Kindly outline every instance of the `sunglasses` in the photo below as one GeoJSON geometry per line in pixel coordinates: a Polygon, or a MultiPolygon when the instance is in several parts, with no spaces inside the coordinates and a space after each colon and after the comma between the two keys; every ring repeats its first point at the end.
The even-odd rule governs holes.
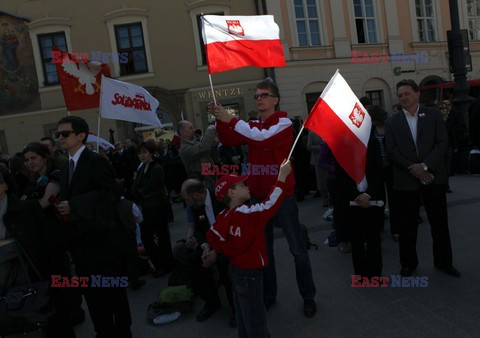
{"type": "Polygon", "coordinates": [[[66,131],[59,131],[55,132],[56,139],[57,137],[58,139],[61,135],[63,138],[67,138],[69,137],[71,133],[76,133],[72,130],[68,130],[66,131]]]}
{"type": "Polygon", "coordinates": [[[269,93],[263,93],[259,94],[255,94],[254,96],[254,99],[257,100],[259,98],[266,99],[264,98],[271,97],[275,97],[275,96],[269,93]]]}

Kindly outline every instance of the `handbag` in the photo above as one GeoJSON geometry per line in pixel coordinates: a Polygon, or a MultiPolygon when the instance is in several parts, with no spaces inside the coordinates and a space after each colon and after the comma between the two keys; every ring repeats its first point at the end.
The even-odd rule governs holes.
{"type": "Polygon", "coordinates": [[[7,288],[6,292],[1,289],[0,300],[0,336],[16,334],[23,334],[33,331],[43,331],[45,328],[49,319],[53,314],[53,309],[49,303],[49,281],[42,281],[33,283],[28,273],[28,267],[25,262],[23,257],[27,258],[28,262],[39,279],[43,280],[40,273],[27,253],[17,240],[14,244],[22,268],[28,277],[28,283],[25,285],[15,285],[7,288]]]}

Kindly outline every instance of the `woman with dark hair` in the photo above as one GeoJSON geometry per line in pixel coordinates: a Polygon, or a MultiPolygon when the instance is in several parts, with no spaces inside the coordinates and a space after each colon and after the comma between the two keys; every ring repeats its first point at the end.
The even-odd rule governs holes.
{"type": "Polygon", "coordinates": [[[31,171],[31,182],[24,192],[24,199],[37,199],[42,207],[42,208],[46,208],[51,204],[48,200],[52,195],[56,196],[60,190],[59,179],[60,170],[56,166],[54,161],[50,154],[48,147],[38,142],[34,142],[27,145],[23,150],[23,154],[27,168],[31,171]]]}
{"type": "MultiPolygon", "coordinates": [[[[66,253],[68,249],[68,236],[62,223],[55,213],[55,209],[50,202],[50,198],[57,195],[60,190],[59,178],[60,172],[47,146],[39,142],[34,142],[27,145],[23,150],[23,154],[27,168],[31,171],[31,181],[29,186],[25,189],[22,199],[31,200],[36,200],[43,210],[46,222],[45,233],[46,258],[48,263],[47,275],[53,275],[70,276],[69,258],[66,253]]],[[[52,318],[51,331],[51,336],[56,337],[74,337],[73,328],[73,320],[74,316],[82,316],[83,310],[80,309],[81,300],[80,295],[75,291],[58,288],[53,288],[51,291],[52,301],[56,310],[56,315],[52,318]]]]}
{"type": "Polygon", "coordinates": [[[168,201],[165,184],[164,172],[161,165],[152,160],[155,150],[155,143],[141,143],[137,148],[138,157],[142,163],[139,168],[132,186],[132,195],[136,203],[141,207],[143,215],[143,221],[140,225],[141,235],[142,241],[144,245],[146,253],[155,267],[155,272],[151,274],[156,278],[164,275],[172,270],[173,266],[173,259],[170,238],[170,233],[168,227],[168,201]],[[158,237],[158,245],[154,240],[154,235],[155,231],[158,237]]]}

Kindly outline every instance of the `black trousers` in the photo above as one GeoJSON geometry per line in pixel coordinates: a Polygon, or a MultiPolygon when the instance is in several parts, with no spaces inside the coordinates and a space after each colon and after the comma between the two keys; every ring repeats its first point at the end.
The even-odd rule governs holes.
{"type": "MultiPolygon", "coordinates": [[[[90,286],[82,289],[93,324],[96,333],[96,338],[131,338],[132,334],[130,330],[131,323],[131,317],[126,287],[92,287],[90,286]]],[[[74,259],[78,276],[83,276],[100,275],[103,277],[127,276],[125,261],[121,259],[110,260],[101,262],[97,262],[87,261],[74,255],[74,259]]]]}
{"type": "Polygon", "coordinates": [[[368,277],[381,276],[382,270],[381,237],[381,233],[383,226],[384,215],[383,214],[383,208],[379,207],[362,208],[360,207],[349,207],[349,220],[350,236],[352,247],[352,259],[355,274],[368,277]]]}
{"type": "Polygon", "coordinates": [[[388,202],[389,211],[389,215],[390,231],[392,235],[399,234],[399,229],[400,227],[398,215],[398,204],[395,198],[395,195],[393,187],[393,168],[390,166],[384,168],[384,178],[387,196],[388,202]]]}
{"type": "MultiPolygon", "coordinates": [[[[207,268],[203,267],[203,263],[201,257],[202,252],[200,248],[197,247],[192,253],[190,257],[190,266],[193,273],[194,285],[194,289],[198,291],[200,296],[205,302],[205,307],[210,308],[214,308],[220,306],[221,304],[217,289],[217,284],[214,277],[214,272],[213,268],[207,268]]],[[[224,285],[228,302],[233,309],[233,296],[231,284],[231,281],[228,274],[229,262],[228,258],[217,253],[217,260],[215,265],[218,269],[219,275],[219,283],[224,285]]]]}
{"type": "Polygon", "coordinates": [[[425,186],[421,186],[417,191],[395,191],[396,199],[398,207],[398,217],[400,225],[400,237],[399,241],[400,253],[400,261],[402,268],[406,268],[415,269],[418,265],[418,259],[416,249],[418,226],[417,220],[422,199],[431,228],[431,232],[433,241],[433,246],[434,266],[441,268],[452,266],[452,252],[449,232],[448,227],[448,218],[446,198],[446,185],[436,184],[425,186]]]}
{"type": "Polygon", "coordinates": [[[170,235],[168,227],[168,211],[166,207],[149,207],[142,210],[144,221],[140,224],[141,236],[147,255],[150,259],[155,267],[156,270],[161,270],[170,271],[173,267],[174,262],[173,261],[172,248],[170,239],[170,235]],[[158,237],[158,245],[154,240],[154,235],[155,231],[158,237]]]}

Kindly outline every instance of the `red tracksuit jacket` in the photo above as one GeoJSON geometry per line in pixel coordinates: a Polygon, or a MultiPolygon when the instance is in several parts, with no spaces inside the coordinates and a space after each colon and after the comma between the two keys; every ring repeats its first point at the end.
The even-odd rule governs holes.
{"type": "Polygon", "coordinates": [[[285,183],[277,181],[272,191],[269,195],[267,199],[260,203],[252,205],[242,205],[232,209],[225,209],[218,215],[214,224],[205,235],[210,246],[217,252],[229,257],[231,264],[237,268],[246,270],[253,269],[264,269],[268,264],[268,260],[265,242],[264,229],[269,220],[273,217],[282,203],[285,193],[285,183]]]}
{"type": "MultiPolygon", "coordinates": [[[[217,120],[216,128],[220,141],[226,146],[238,146],[244,144],[248,144],[248,159],[252,166],[257,166],[259,165],[263,167],[275,165],[277,170],[269,174],[257,175],[252,170],[250,176],[246,182],[250,189],[252,197],[259,199],[265,199],[275,183],[278,175],[278,171],[283,160],[287,158],[293,143],[293,128],[291,120],[287,118],[287,112],[276,112],[264,121],[260,120],[246,122],[233,118],[228,124],[217,120]]],[[[290,174],[287,178],[285,184],[285,193],[287,197],[294,193],[294,175],[290,174]]]]}

